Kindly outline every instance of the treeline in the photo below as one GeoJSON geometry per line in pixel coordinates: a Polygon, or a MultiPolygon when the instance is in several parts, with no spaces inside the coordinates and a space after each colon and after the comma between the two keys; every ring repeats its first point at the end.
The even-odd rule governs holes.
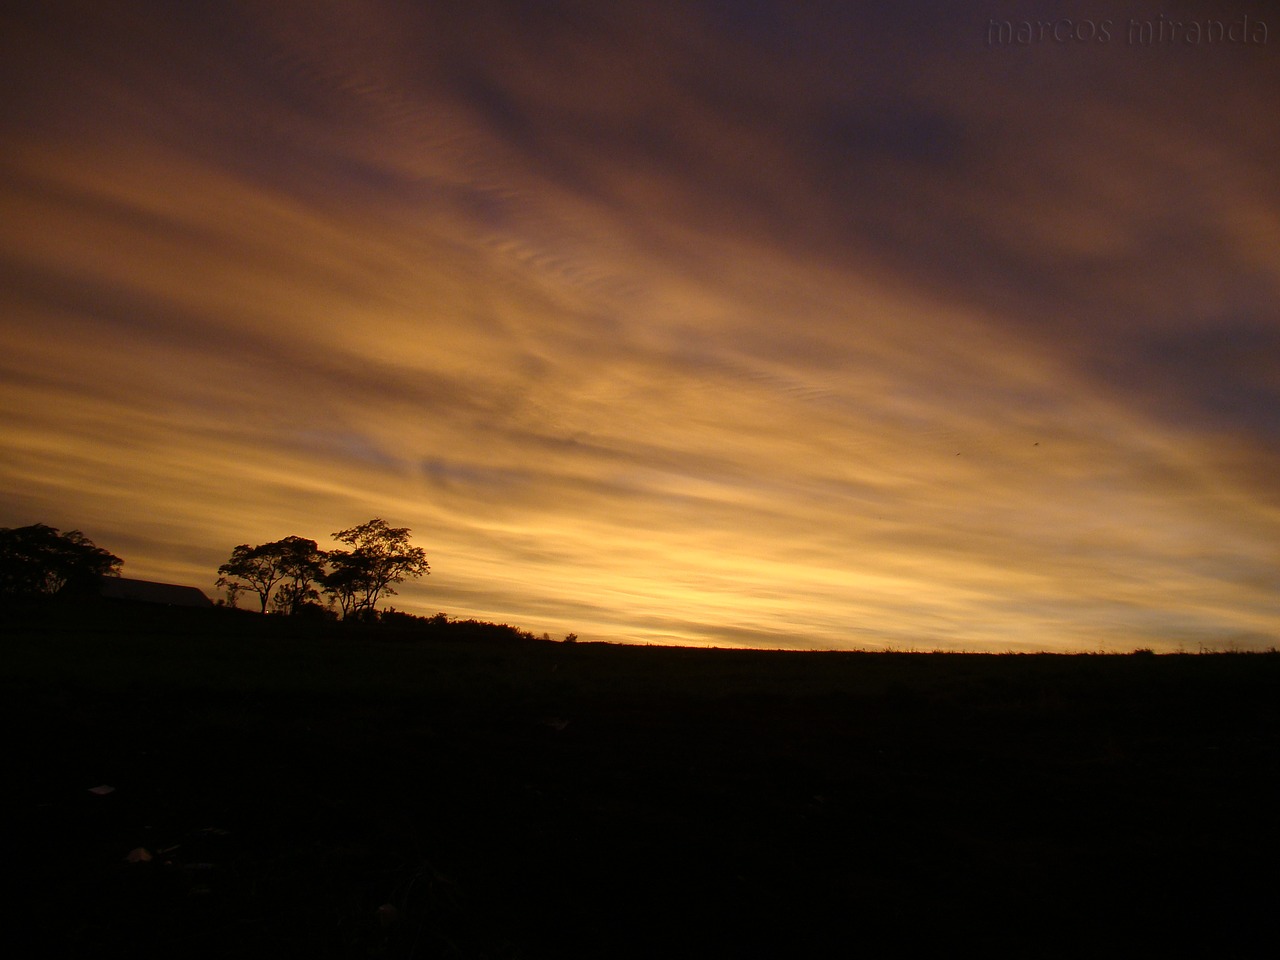
{"type": "MultiPolygon", "coordinates": [[[[249,594],[257,597],[260,612],[369,622],[421,634],[447,635],[453,638],[496,640],[551,640],[508,625],[472,620],[451,620],[443,612],[426,618],[390,609],[378,611],[378,601],[397,592],[392,585],[429,574],[429,564],[422,549],[411,544],[409,528],[391,528],[379,517],[363,524],[331,534],[332,538],[351,549],[321,550],[316,541],[296,536],[254,546],[236,545],[228,562],[219,567],[217,585],[225,591],[227,605],[236,608],[241,595],[249,594]]],[[[577,634],[565,635],[564,642],[577,642],[577,634]]]]}
{"type": "MultiPolygon", "coordinates": [[[[409,528],[394,528],[378,517],[366,523],[331,534],[341,546],[325,552],[314,540],[293,536],[255,546],[240,544],[219,568],[217,584],[226,594],[219,606],[236,608],[242,595],[255,596],[260,611],[330,621],[341,620],[378,626],[379,635],[496,641],[551,640],[503,623],[451,619],[443,613],[425,617],[378,607],[379,602],[396,592],[394,585],[431,572],[424,550],[411,544],[409,528]]],[[[0,605],[26,607],[31,600],[44,610],[44,602],[55,598],[88,599],[102,595],[102,577],[118,577],[124,560],[95,544],[77,529],[65,532],[38,522],[22,528],[0,528],[0,605]]],[[[571,643],[578,639],[572,632],[563,639],[571,643]]]]}
{"type": "Polygon", "coordinates": [[[410,529],[390,527],[379,517],[358,526],[336,532],[330,536],[351,549],[321,550],[316,541],[296,536],[254,546],[242,544],[235,547],[228,561],[219,567],[217,585],[225,591],[227,605],[236,607],[242,594],[256,595],[262,613],[270,611],[291,615],[324,612],[321,596],[346,619],[375,619],[379,600],[396,592],[393,585],[431,572],[423,549],[410,544],[410,529]]]}

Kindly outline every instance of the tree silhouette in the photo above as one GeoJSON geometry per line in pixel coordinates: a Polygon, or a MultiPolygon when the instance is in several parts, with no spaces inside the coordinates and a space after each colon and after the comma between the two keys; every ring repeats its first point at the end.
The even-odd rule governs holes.
{"type": "Polygon", "coordinates": [[[396,593],[392,585],[401,582],[407,577],[418,577],[429,574],[429,565],[423,549],[409,545],[409,528],[391,528],[381,518],[375,518],[361,525],[331,534],[335,539],[350,546],[351,550],[330,551],[327,556],[331,569],[324,579],[325,590],[338,604],[344,617],[372,616],[380,597],[396,593]]]}
{"type": "Polygon", "coordinates": [[[265,613],[269,604],[280,612],[295,613],[307,603],[320,598],[316,585],[323,579],[326,554],[319,550],[316,541],[294,536],[252,547],[246,544],[235,547],[228,562],[219,567],[217,585],[227,591],[228,602],[234,607],[240,592],[252,592],[259,597],[261,611],[265,613]]]}
{"type": "Polygon", "coordinates": [[[359,603],[367,591],[367,583],[363,571],[361,561],[348,551],[329,551],[328,558],[331,568],[322,580],[324,592],[337,604],[343,619],[352,616],[359,607],[359,603]]]}
{"type": "Polygon", "coordinates": [[[286,576],[284,568],[285,556],[280,540],[252,547],[244,543],[235,547],[228,562],[221,565],[218,570],[217,586],[230,589],[239,582],[240,587],[256,594],[260,599],[261,611],[265,613],[272,591],[278,582],[286,576]]]}
{"type": "Polygon", "coordinates": [[[319,599],[319,593],[315,586],[324,578],[327,555],[318,549],[316,541],[294,536],[290,536],[270,546],[278,547],[280,554],[280,569],[283,579],[276,594],[274,605],[283,612],[295,614],[308,603],[319,599]]]}
{"type": "Polygon", "coordinates": [[[18,528],[0,528],[0,597],[55,595],[73,592],[91,592],[99,576],[118,576],[123,560],[98,546],[76,529],[63,534],[55,528],[38,523],[18,528]]]}

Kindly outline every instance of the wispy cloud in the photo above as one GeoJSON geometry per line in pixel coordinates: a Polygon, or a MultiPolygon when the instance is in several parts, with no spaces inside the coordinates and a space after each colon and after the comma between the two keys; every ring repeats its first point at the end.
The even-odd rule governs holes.
{"type": "Polygon", "coordinates": [[[1268,49],[991,48],[981,14],[925,5],[819,14],[780,4],[478,4],[445,9],[372,3],[246,11],[100,4],[28,10],[6,34],[4,157],[0,162],[2,522],[76,526],[126,559],[128,573],[208,584],[232,545],[296,534],[317,538],[377,514],[412,528],[434,564],[431,578],[404,589],[399,605],[597,638],[718,644],[1063,649],[1208,642],[1272,645],[1280,629],[1278,540],[1280,200],[1275,178],[1277,63],[1268,49]]]}

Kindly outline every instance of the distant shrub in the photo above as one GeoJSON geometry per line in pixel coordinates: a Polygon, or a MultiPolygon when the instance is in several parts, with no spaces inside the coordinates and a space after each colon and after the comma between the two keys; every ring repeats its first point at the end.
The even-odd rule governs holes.
{"type": "Polygon", "coordinates": [[[504,623],[500,624],[471,619],[455,620],[442,613],[427,617],[411,614],[390,607],[377,613],[378,626],[395,627],[395,633],[400,636],[445,638],[453,640],[482,641],[528,641],[538,639],[535,635],[504,623]]]}
{"type": "Polygon", "coordinates": [[[472,641],[491,642],[527,641],[538,639],[535,635],[504,623],[499,624],[472,620],[450,621],[448,635],[452,638],[472,641]]]}

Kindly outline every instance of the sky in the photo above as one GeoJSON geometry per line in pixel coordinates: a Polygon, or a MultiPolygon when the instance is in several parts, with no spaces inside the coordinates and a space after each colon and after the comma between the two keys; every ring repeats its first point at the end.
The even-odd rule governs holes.
{"type": "Polygon", "coordinates": [[[487,619],[586,640],[752,647],[1001,651],[1269,649],[1280,634],[1280,13],[1266,3],[839,2],[814,0],[137,2],[49,0],[0,13],[0,525],[73,527],[124,559],[124,576],[212,586],[233,547],[299,535],[336,548],[329,534],[375,517],[409,528],[433,569],[390,601],[407,612],[487,619]]]}

